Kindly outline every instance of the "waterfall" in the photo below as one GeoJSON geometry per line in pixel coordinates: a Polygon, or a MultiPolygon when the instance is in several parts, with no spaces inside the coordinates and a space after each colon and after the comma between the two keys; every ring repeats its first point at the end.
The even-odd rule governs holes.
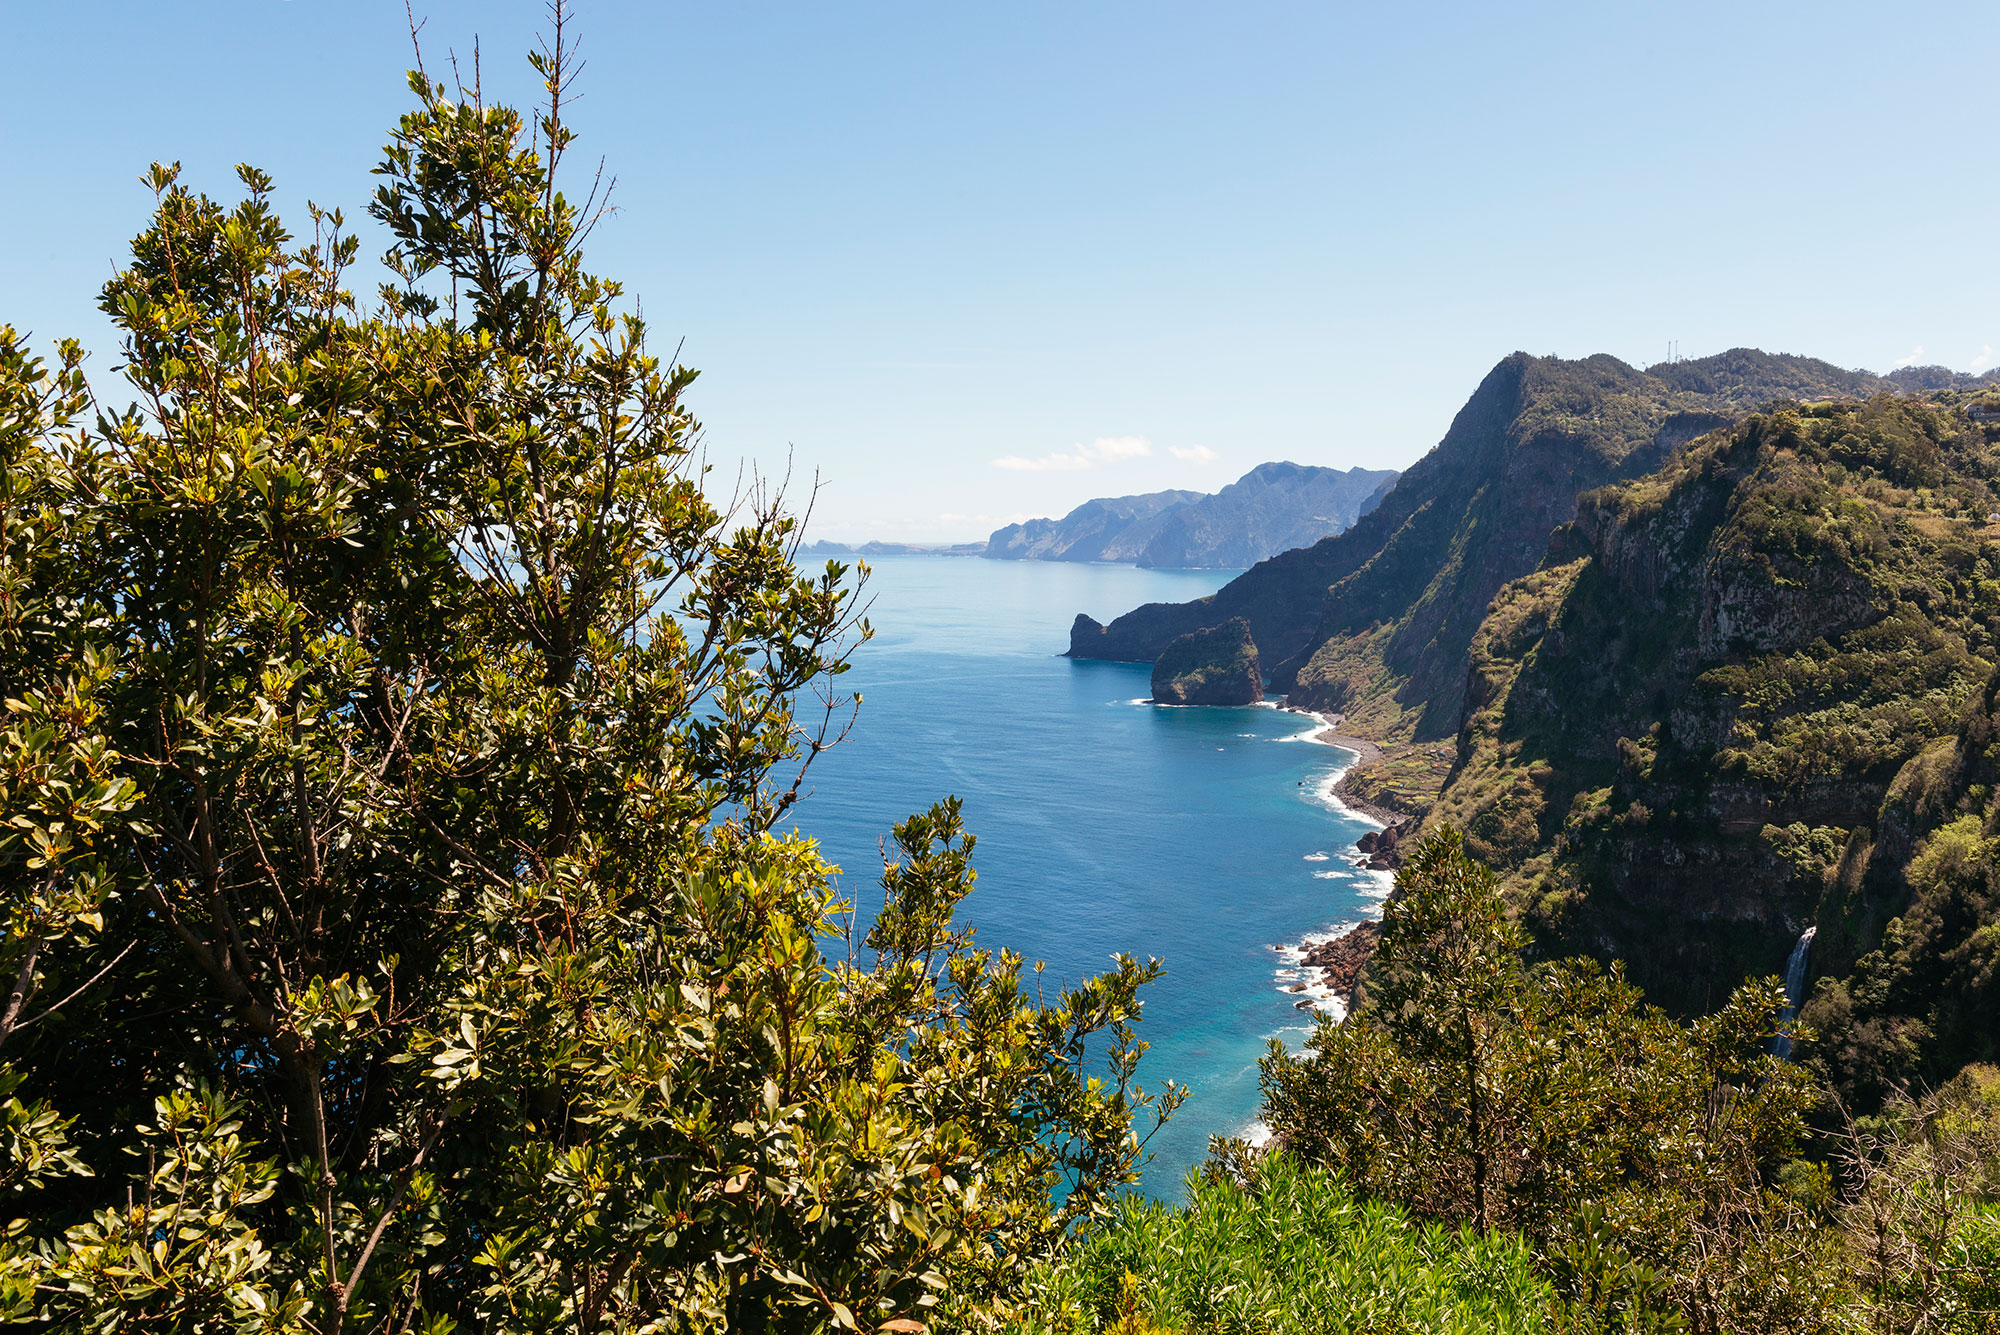
{"type": "Polygon", "coordinates": [[[1779,1032],[1773,1043],[1773,1054],[1783,1059],[1789,1059],[1793,1040],[1788,1026],[1795,1018],[1803,1000],[1811,947],[1817,930],[1816,926],[1809,926],[1802,933],[1789,956],[1785,973],[1786,1008],[1783,1014],[1779,1032]]]}

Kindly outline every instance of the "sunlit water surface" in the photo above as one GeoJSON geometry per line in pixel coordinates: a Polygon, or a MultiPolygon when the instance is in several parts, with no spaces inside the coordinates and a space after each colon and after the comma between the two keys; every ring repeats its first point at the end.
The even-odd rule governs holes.
{"type": "Polygon", "coordinates": [[[797,822],[844,871],[843,885],[865,912],[878,898],[879,848],[895,821],[949,793],[963,799],[965,824],[976,836],[977,887],[962,912],[982,943],[1046,961],[1045,986],[1104,969],[1115,951],[1163,958],[1169,972],[1147,991],[1140,1034],[1152,1044],[1140,1072],[1149,1087],[1171,1077],[1192,1091],[1178,1115],[1153,1139],[1143,1187],[1172,1198],[1215,1134],[1243,1134],[1255,1125],[1259,1099],[1257,1060],[1273,1036],[1296,1045],[1310,1024],[1294,963],[1302,943],[1378,912],[1385,879],[1352,864],[1352,844],[1370,825],[1335,802],[1328,789],[1351,753],[1309,742],[1313,720],[1269,707],[1169,708],[1148,705],[1149,667],[1062,659],[1071,620],[1081,610],[1104,620],[1147,601],[1181,601],[1210,593],[1234,572],[1146,571],[1129,567],[914,556],[876,558],[868,588],[876,634],[840,683],[865,696],[852,736],[815,764],[797,822]]]}

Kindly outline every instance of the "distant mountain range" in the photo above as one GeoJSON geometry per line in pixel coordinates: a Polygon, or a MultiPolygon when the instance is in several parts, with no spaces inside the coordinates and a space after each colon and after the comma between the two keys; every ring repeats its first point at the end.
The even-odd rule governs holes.
{"type": "Polygon", "coordinates": [[[808,556],[948,555],[975,556],[982,554],[987,546],[984,542],[956,544],[925,544],[888,542],[873,540],[858,545],[823,540],[803,545],[799,550],[799,555],[808,556]]]}
{"type": "Polygon", "coordinates": [[[1351,527],[1386,497],[1400,475],[1392,470],[1337,469],[1274,461],[1261,465],[1213,495],[1179,489],[1087,501],[1060,519],[1035,519],[995,530],[982,554],[992,559],[1024,559],[1081,562],[1129,562],[1144,567],[1195,568],[1246,568],[1283,551],[1310,545],[1351,527]]]}

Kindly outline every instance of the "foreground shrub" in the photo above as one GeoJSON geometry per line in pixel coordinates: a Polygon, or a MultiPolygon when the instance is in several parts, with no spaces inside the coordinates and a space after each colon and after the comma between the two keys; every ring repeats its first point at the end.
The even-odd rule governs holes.
{"type": "Polygon", "coordinates": [[[1321,1022],[1301,1055],[1274,1047],[1264,1066],[1267,1119],[1294,1153],[1332,1168],[1363,1197],[1402,1205],[1422,1220],[1523,1233],[1565,1296],[1614,1324],[1684,1316],[1693,1331],[1836,1329],[1850,1303],[1833,1233],[1808,1192],[1778,1189],[1778,1174],[1801,1153],[1818,1090],[1807,1072],[1770,1054],[1785,998],[1775,979],[1745,984],[1718,1013],[1684,1025],[1647,1004],[1621,974],[1582,960],[1530,963],[1489,870],[1469,858],[1454,831],[1430,834],[1410,851],[1385,914],[1381,946],[1369,968],[1368,1001],[1346,1024],[1321,1022]]]}
{"type": "Polygon", "coordinates": [[[1127,1197],[1111,1219],[1032,1280],[1029,1314],[1018,1326],[1019,1335],[1077,1335],[1098,1331],[1267,1335],[1407,1332],[1411,1335],[1535,1332],[1545,1329],[1554,1293],[1535,1273],[1528,1248],[1519,1237],[1499,1232],[1482,1238],[1465,1229],[1416,1224],[1395,1205],[1357,1200],[1330,1171],[1307,1166],[1292,1156],[1276,1153],[1257,1160],[1241,1173],[1191,1177],[1185,1206],[1127,1197]]]}
{"type": "Polygon", "coordinates": [[[1938,1090],[1920,1098],[1900,1093],[1880,1113],[1848,1125],[1841,1165],[1849,1185],[1841,1212],[1848,1261],[1875,1312],[1877,1329],[1938,1331],[1977,1335],[2000,1332],[2000,1069],[1972,1065],[1938,1090]]]}

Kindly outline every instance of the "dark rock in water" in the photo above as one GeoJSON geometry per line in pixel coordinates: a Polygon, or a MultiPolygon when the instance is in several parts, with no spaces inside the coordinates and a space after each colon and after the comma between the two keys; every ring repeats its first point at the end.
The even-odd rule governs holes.
{"type": "Polygon", "coordinates": [[[1399,826],[1390,825],[1381,830],[1367,832],[1356,841],[1356,850],[1365,856],[1364,866],[1372,870],[1394,870],[1401,865],[1401,856],[1397,851],[1400,840],[1399,826]]]}
{"type": "Polygon", "coordinates": [[[1338,937],[1315,946],[1305,953],[1302,963],[1320,969],[1324,983],[1347,1006],[1351,1007],[1362,972],[1375,950],[1381,936],[1380,923],[1367,922],[1338,937]]]}
{"type": "Polygon", "coordinates": [[[1196,631],[1172,641],[1156,661],[1151,682],[1153,700],[1166,704],[1235,705],[1255,703],[1263,699],[1263,681],[1258,654],[1246,621],[1238,617],[1213,628],[1196,631]]]}

